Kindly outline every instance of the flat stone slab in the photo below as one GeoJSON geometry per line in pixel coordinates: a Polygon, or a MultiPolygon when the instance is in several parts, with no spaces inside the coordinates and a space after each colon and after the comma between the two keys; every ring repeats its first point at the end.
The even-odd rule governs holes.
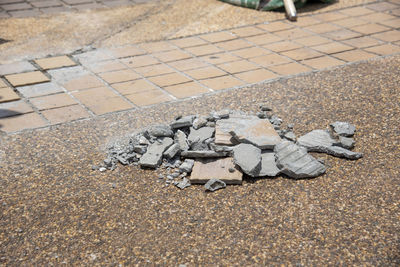
{"type": "Polygon", "coordinates": [[[305,147],[301,147],[289,141],[284,141],[279,144],[275,146],[274,150],[276,159],[276,163],[281,172],[292,178],[298,179],[305,178],[312,178],[321,175],[326,172],[326,167],[312,156],[307,153],[307,149],[305,147]]]}
{"type": "Polygon", "coordinates": [[[213,137],[215,130],[215,128],[213,127],[202,127],[197,130],[193,128],[190,128],[190,133],[188,137],[189,142],[204,142],[206,139],[211,138],[213,137]]]}
{"type": "Polygon", "coordinates": [[[224,157],[228,155],[230,153],[228,152],[216,152],[211,150],[207,150],[195,151],[190,150],[188,151],[183,151],[181,152],[181,156],[187,158],[213,158],[224,157]]]}
{"type": "Polygon", "coordinates": [[[148,147],[147,151],[140,159],[139,163],[141,167],[156,168],[161,164],[162,160],[163,152],[169,147],[173,144],[173,140],[170,138],[166,137],[161,139],[160,138],[161,142],[156,141],[148,147]]]}
{"type": "Polygon", "coordinates": [[[189,178],[191,184],[205,184],[211,179],[217,179],[221,180],[227,184],[241,184],[243,175],[238,169],[235,165],[232,157],[216,159],[200,159],[196,160],[193,168],[191,176],[189,178]]]}
{"type": "Polygon", "coordinates": [[[280,173],[280,169],[277,166],[275,160],[275,154],[272,152],[265,152],[261,154],[261,169],[258,175],[258,177],[262,177],[267,176],[273,177],[279,174],[280,173]]]}
{"type": "Polygon", "coordinates": [[[252,144],[257,147],[261,149],[272,149],[277,144],[281,142],[281,138],[275,130],[271,123],[267,120],[261,119],[256,116],[247,116],[239,115],[241,116],[233,115],[229,119],[221,120],[217,121],[216,128],[216,144],[232,144],[231,136],[235,139],[240,143],[245,143],[252,144]],[[227,135],[230,134],[230,137],[227,135]]]}
{"type": "Polygon", "coordinates": [[[261,168],[261,150],[257,147],[250,144],[239,144],[233,148],[234,162],[240,167],[243,172],[252,177],[256,177],[259,175],[261,168]]]}
{"type": "Polygon", "coordinates": [[[318,149],[332,146],[335,142],[335,140],[331,138],[330,134],[327,131],[323,130],[314,130],[298,138],[297,143],[302,146],[307,148],[310,151],[320,150],[318,149]]]}
{"type": "Polygon", "coordinates": [[[356,130],[355,126],[347,122],[336,121],[336,122],[330,124],[330,125],[335,133],[336,132],[338,135],[343,136],[349,137],[353,136],[356,130]]]}

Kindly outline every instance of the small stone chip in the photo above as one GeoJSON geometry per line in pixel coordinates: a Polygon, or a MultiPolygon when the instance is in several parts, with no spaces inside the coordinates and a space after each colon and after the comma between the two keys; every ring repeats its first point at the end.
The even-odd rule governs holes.
{"type": "Polygon", "coordinates": [[[206,190],[207,191],[215,192],[214,191],[227,187],[226,186],[226,184],[222,181],[218,179],[210,179],[204,186],[206,190]]]}

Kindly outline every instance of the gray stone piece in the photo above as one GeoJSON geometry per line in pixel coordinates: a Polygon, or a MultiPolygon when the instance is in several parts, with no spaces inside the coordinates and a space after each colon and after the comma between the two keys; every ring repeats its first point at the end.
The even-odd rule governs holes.
{"type": "Polygon", "coordinates": [[[336,121],[336,122],[330,124],[334,132],[341,136],[344,136],[349,137],[353,136],[356,130],[355,126],[347,122],[336,121]]]}
{"type": "Polygon", "coordinates": [[[180,130],[179,130],[175,133],[174,137],[174,141],[179,145],[181,151],[185,151],[189,149],[189,145],[187,139],[186,134],[180,130]]]}
{"type": "Polygon", "coordinates": [[[176,143],[172,145],[164,152],[164,156],[168,159],[171,159],[180,152],[180,149],[179,144],[176,143]]]}
{"type": "Polygon", "coordinates": [[[133,147],[133,151],[137,153],[142,154],[146,153],[147,149],[147,146],[145,145],[137,145],[133,147]]]}
{"type": "Polygon", "coordinates": [[[166,137],[160,139],[160,142],[155,142],[149,146],[146,153],[140,158],[139,163],[141,167],[156,168],[161,164],[162,160],[163,152],[169,147],[173,144],[173,140],[170,138],[166,137]]]}
{"type": "Polygon", "coordinates": [[[188,141],[191,143],[198,142],[204,142],[205,140],[213,137],[215,130],[215,128],[211,127],[203,127],[195,131],[195,129],[194,128],[190,128],[190,133],[188,137],[188,141]]]}
{"type": "Polygon", "coordinates": [[[216,145],[215,143],[211,143],[209,144],[210,148],[210,149],[214,150],[216,152],[229,152],[229,153],[233,151],[233,146],[228,146],[216,145]]]}
{"type": "Polygon", "coordinates": [[[280,173],[280,169],[277,166],[275,160],[275,154],[272,152],[263,152],[261,155],[261,169],[258,175],[259,177],[268,176],[273,177],[279,174],[280,173]]]}
{"type": "Polygon", "coordinates": [[[307,148],[308,151],[312,151],[321,152],[324,148],[332,146],[335,141],[326,130],[314,130],[298,138],[297,143],[299,145],[307,148]]]}
{"type": "Polygon", "coordinates": [[[206,191],[210,191],[213,192],[217,190],[222,189],[226,187],[226,184],[222,181],[218,179],[210,179],[204,186],[206,190],[206,191]]]}
{"type": "Polygon", "coordinates": [[[274,150],[276,163],[281,172],[292,178],[298,179],[305,178],[309,178],[316,177],[323,174],[326,170],[325,166],[313,157],[307,153],[307,149],[299,146],[289,141],[284,141],[279,144],[275,146],[274,150]]]}
{"type": "Polygon", "coordinates": [[[250,144],[239,144],[233,148],[233,155],[235,164],[236,164],[241,168],[243,172],[252,177],[257,177],[259,174],[261,170],[261,149],[250,144]]]}
{"type": "Polygon", "coordinates": [[[199,117],[195,119],[194,118],[193,124],[193,128],[197,130],[198,129],[202,127],[206,126],[207,122],[208,122],[206,117],[202,116],[199,117]]]}
{"type": "Polygon", "coordinates": [[[287,131],[289,132],[284,133],[283,137],[288,140],[290,141],[294,141],[295,143],[296,139],[296,135],[291,131],[287,131]]]}
{"type": "Polygon", "coordinates": [[[161,124],[152,126],[148,129],[148,133],[152,136],[157,137],[172,137],[174,134],[170,126],[164,124],[161,124]]]}
{"type": "Polygon", "coordinates": [[[280,137],[271,124],[271,123],[266,120],[261,119],[255,116],[244,116],[231,118],[228,120],[233,120],[235,123],[234,127],[230,131],[230,133],[238,142],[243,143],[252,144],[257,147],[261,149],[273,149],[273,147],[281,141],[280,137]]]}
{"type": "Polygon", "coordinates": [[[184,172],[189,173],[191,172],[194,164],[194,160],[192,159],[185,159],[185,161],[180,165],[179,170],[182,174],[184,172]]]}
{"type": "Polygon", "coordinates": [[[208,158],[225,157],[229,155],[229,152],[218,152],[210,150],[205,150],[197,151],[199,150],[193,151],[194,150],[191,150],[187,151],[183,151],[181,152],[181,156],[187,158],[208,158]]]}
{"type": "Polygon", "coordinates": [[[181,189],[185,189],[187,187],[191,186],[191,185],[190,181],[186,178],[183,178],[180,182],[176,184],[177,187],[181,189]]]}
{"type": "Polygon", "coordinates": [[[350,137],[339,136],[339,143],[337,145],[342,147],[346,149],[352,149],[354,147],[355,143],[354,139],[350,137]]]}
{"type": "Polygon", "coordinates": [[[194,115],[189,115],[191,116],[186,116],[179,119],[171,123],[170,125],[172,129],[176,129],[185,127],[189,127],[192,126],[193,121],[195,117],[194,115]]]}
{"type": "Polygon", "coordinates": [[[337,157],[341,157],[353,160],[355,160],[359,159],[363,157],[362,153],[356,152],[354,152],[338,146],[330,146],[332,147],[328,147],[325,152],[326,153],[333,156],[337,157]]]}

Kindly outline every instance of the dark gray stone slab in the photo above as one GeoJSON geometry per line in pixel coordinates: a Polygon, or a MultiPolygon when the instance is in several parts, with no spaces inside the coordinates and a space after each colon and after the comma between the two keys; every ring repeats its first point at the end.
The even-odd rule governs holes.
{"type": "Polygon", "coordinates": [[[307,153],[307,149],[305,147],[301,147],[289,141],[284,141],[277,145],[276,145],[274,149],[277,167],[281,170],[281,172],[292,178],[298,179],[303,178],[311,178],[316,177],[323,174],[326,170],[325,166],[313,157],[307,153]]]}
{"type": "Polygon", "coordinates": [[[164,138],[159,139],[160,141],[161,142],[157,141],[152,144],[148,146],[147,152],[140,158],[139,163],[141,167],[156,168],[161,164],[162,160],[163,152],[169,147],[173,144],[173,140],[170,138],[166,137],[164,138]]]}
{"type": "Polygon", "coordinates": [[[185,159],[185,160],[181,165],[179,168],[180,172],[184,172],[189,173],[191,172],[194,164],[194,160],[192,159],[185,159]]]}
{"type": "Polygon", "coordinates": [[[180,152],[180,149],[179,144],[175,143],[169,147],[164,153],[164,155],[167,159],[171,159],[180,152]]]}
{"type": "Polygon", "coordinates": [[[194,151],[190,151],[183,151],[181,152],[181,156],[187,158],[208,158],[225,157],[229,155],[229,153],[227,152],[217,152],[210,150],[194,151]]]}
{"type": "Polygon", "coordinates": [[[252,177],[257,177],[261,170],[261,149],[250,144],[239,144],[233,148],[233,155],[235,164],[236,164],[241,168],[243,172],[252,177]]]}
{"type": "Polygon", "coordinates": [[[212,192],[217,190],[222,189],[226,187],[226,184],[222,181],[218,179],[210,179],[204,186],[206,190],[206,191],[210,191],[212,192]]]}
{"type": "Polygon", "coordinates": [[[172,137],[174,134],[170,126],[162,124],[158,125],[151,126],[148,130],[148,132],[151,136],[158,137],[172,137]]]}
{"type": "Polygon", "coordinates": [[[334,132],[341,136],[344,136],[349,137],[353,136],[356,130],[355,126],[347,122],[336,121],[336,122],[330,124],[334,132]]]}
{"type": "Polygon", "coordinates": [[[195,131],[195,129],[194,128],[190,128],[190,133],[188,137],[188,141],[191,143],[198,142],[204,142],[205,140],[213,137],[215,130],[215,128],[211,127],[203,127],[195,131]]]}
{"type": "Polygon", "coordinates": [[[297,143],[297,144],[307,148],[308,151],[313,151],[320,152],[319,150],[332,146],[335,141],[326,130],[314,130],[298,138],[297,143]]]}
{"type": "Polygon", "coordinates": [[[186,134],[180,130],[177,130],[177,131],[174,136],[174,140],[179,146],[181,151],[185,151],[189,149],[189,145],[187,139],[186,134]]]}
{"type": "Polygon", "coordinates": [[[195,117],[196,116],[191,115],[190,116],[186,116],[179,119],[171,123],[170,125],[172,129],[176,129],[185,127],[189,127],[192,126],[193,121],[195,117]]]}
{"type": "Polygon", "coordinates": [[[258,177],[268,176],[273,177],[279,174],[280,173],[280,169],[277,166],[275,160],[275,155],[272,151],[270,152],[263,152],[261,155],[261,169],[258,175],[258,177]]]}

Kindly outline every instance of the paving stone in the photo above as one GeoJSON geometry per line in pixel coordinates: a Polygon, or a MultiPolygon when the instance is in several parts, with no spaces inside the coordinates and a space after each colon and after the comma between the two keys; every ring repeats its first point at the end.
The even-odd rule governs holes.
{"type": "Polygon", "coordinates": [[[148,130],[148,132],[151,136],[158,137],[170,137],[174,136],[174,134],[170,126],[163,124],[158,124],[160,125],[155,125],[151,126],[148,130]]]}
{"type": "Polygon", "coordinates": [[[337,121],[335,122],[330,124],[330,125],[335,132],[339,135],[349,137],[353,136],[356,130],[355,126],[347,122],[343,122],[337,121]]]}
{"type": "Polygon", "coordinates": [[[164,155],[167,159],[171,159],[180,152],[180,147],[178,143],[176,143],[174,144],[167,149],[164,153],[164,155]]]}
{"type": "Polygon", "coordinates": [[[226,187],[226,184],[222,181],[218,179],[210,179],[204,186],[206,191],[210,191],[213,192],[215,191],[226,187]]]}
{"type": "Polygon", "coordinates": [[[188,151],[183,151],[181,152],[181,156],[188,158],[214,158],[225,157],[230,154],[226,152],[217,152],[210,150],[203,150],[199,151],[191,150],[186,150],[188,151]]]}
{"type": "Polygon", "coordinates": [[[179,130],[175,133],[174,137],[174,141],[179,144],[179,146],[181,151],[185,151],[189,149],[189,145],[187,139],[186,134],[180,130],[179,130]]]}
{"type": "Polygon", "coordinates": [[[23,114],[21,115],[3,118],[1,120],[1,130],[7,132],[13,132],[20,131],[26,129],[42,127],[47,125],[47,122],[43,119],[36,113],[26,113],[28,114],[23,114]]]}
{"type": "Polygon", "coordinates": [[[185,159],[183,163],[179,166],[179,169],[181,173],[191,173],[193,168],[194,164],[195,161],[192,159],[185,159]]]}
{"type": "Polygon", "coordinates": [[[4,103],[0,103],[0,118],[11,117],[11,116],[20,115],[26,113],[34,112],[33,111],[32,107],[28,105],[28,104],[21,100],[19,101],[15,101],[4,103]]]}
{"type": "Polygon", "coordinates": [[[213,137],[215,130],[215,128],[211,127],[203,127],[196,130],[194,128],[190,128],[190,132],[188,138],[189,143],[200,142],[204,142],[205,140],[213,137]]]}
{"type": "Polygon", "coordinates": [[[21,61],[23,62],[19,62],[8,64],[0,65],[0,75],[5,75],[19,73],[24,72],[37,70],[35,69],[37,68],[30,63],[26,61],[21,61]]]}
{"type": "Polygon", "coordinates": [[[58,123],[62,123],[80,119],[90,117],[90,116],[86,110],[79,105],[71,105],[73,106],[69,106],[63,107],[47,110],[42,111],[43,116],[53,124],[58,123]]]}
{"type": "Polygon", "coordinates": [[[303,178],[311,178],[316,177],[323,174],[326,170],[325,166],[313,157],[307,153],[307,149],[303,147],[298,146],[293,143],[289,141],[284,141],[279,144],[275,146],[274,150],[275,154],[277,167],[281,170],[281,172],[292,178],[298,179],[303,178]]]}
{"type": "Polygon", "coordinates": [[[173,140],[171,138],[165,137],[163,138],[159,138],[160,142],[157,141],[150,145],[149,146],[146,153],[140,158],[139,163],[140,167],[156,168],[161,164],[162,160],[163,152],[169,147],[173,144],[173,140]]]}
{"type": "Polygon", "coordinates": [[[196,116],[191,115],[190,116],[186,116],[179,119],[171,123],[170,125],[172,129],[176,129],[185,127],[189,127],[192,126],[193,121],[195,117],[196,116]]]}
{"type": "Polygon", "coordinates": [[[35,60],[36,64],[37,64],[42,68],[46,70],[48,69],[52,69],[65,67],[74,66],[77,64],[67,56],[59,56],[57,57],[44,58],[35,60]]]}
{"type": "Polygon", "coordinates": [[[6,75],[5,78],[14,86],[20,86],[33,84],[45,82],[49,81],[49,78],[45,76],[42,72],[38,71],[32,71],[34,72],[29,72],[16,74],[6,75]]]}
{"type": "Polygon", "coordinates": [[[328,132],[324,130],[314,130],[298,138],[297,143],[302,146],[307,148],[307,150],[312,151],[316,151],[316,150],[332,146],[335,142],[335,140],[330,136],[329,132],[328,132]]]}
{"type": "Polygon", "coordinates": [[[0,88],[8,87],[8,86],[1,78],[0,81],[0,88]]]}
{"type": "Polygon", "coordinates": [[[57,94],[38,97],[30,99],[31,103],[37,108],[40,110],[42,110],[66,106],[77,104],[78,103],[67,94],[63,93],[59,94],[57,94]]]}
{"type": "Polygon", "coordinates": [[[261,151],[262,150],[257,147],[250,144],[239,144],[233,148],[233,150],[234,162],[240,167],[243,172],[252,177],[257,177],[259,174],[261,170],[261,151]]]}
{"type": "Polygon", "coordinates": [[[214,179],[218,179],[228,184],[241,184],[243,175],[235,165],[232,157],[216,159],[199,159],[195,161],[193,169],[191,175],[189,179],[192,184],[206,184],[209,180],[214,179]]]}
{"type": "Polygon", "coordinates": [[[25,97],[29,98],[47,95],[63,92],[63,89],[55,83],[51,82],[47,82],[49,83],[43,83],[34,85],[19,87],[17,87],[17,90],[25,97]]]}
{"type": "Polygon", "coordinates": [[[256,175],[259,177],[268,176],[273,177],[279,174],[280,173],[280,169],[277,166],[275,160],[275,155],[272,151],[270,152],[262,152],[261,157],[261,169],[259,173],[256,175]]]}
{"type": "Polygon", "coordinates": [[[15,93],[13,89],[9,87],[4,87],[6,88],[0,88],[0,103],[12,101],[18,100],[20,99],[19,95],[15,93]]]}

